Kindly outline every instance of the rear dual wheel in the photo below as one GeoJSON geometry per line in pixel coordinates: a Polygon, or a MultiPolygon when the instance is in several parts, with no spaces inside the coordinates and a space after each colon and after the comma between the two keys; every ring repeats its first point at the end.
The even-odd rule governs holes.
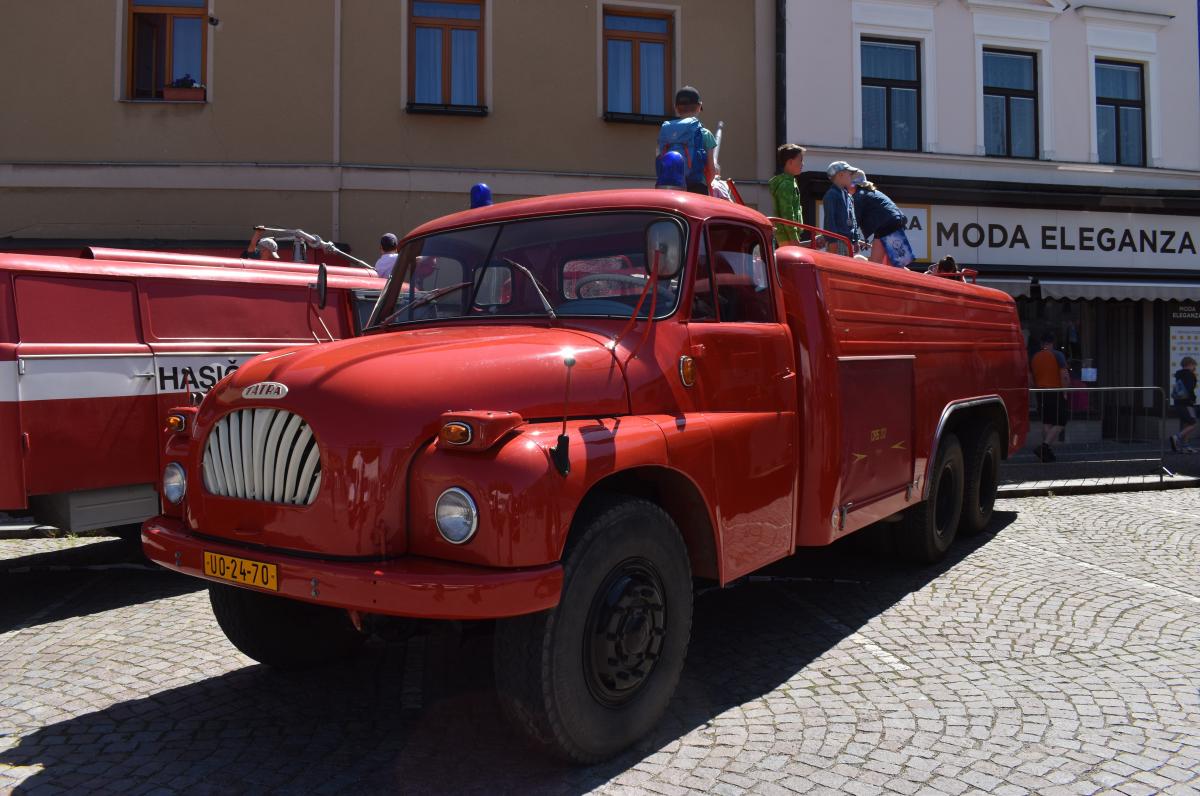
{"type": "Polygon", "coordinates": [[[967,453],[961,530],[964,535],[974,535],[984,530],[990,522],[993,512],[998,486],[1001,446],[1000,436],[995,427],[989,425],[981,431],[967,453]]]}
{"type": "Polygon", "coordinates": [[[948,432],[942,438],[935,464],[930,473],[927,498],[905,512],[896,535],[898,547],[905,556],[920,563],[933,563],[942,558],[949,549],[956,536],[963,511],[965,472],[963,451],[957,436],[948,432]]]}
{"type": "Polygon", "coordinates": [[[643,499],[611,499],[579,527],[564,559],[564,582],[560,602],[555,609],[497,622],[494,661],[498,695],[506,717],[532,741],[547,751],[574,763],[593,763],[615,755],[651,730],[664,713],[680,677],[689,640],[692,614],[692,582],[686,547],[675,524],[660,507],[643,499]]]}

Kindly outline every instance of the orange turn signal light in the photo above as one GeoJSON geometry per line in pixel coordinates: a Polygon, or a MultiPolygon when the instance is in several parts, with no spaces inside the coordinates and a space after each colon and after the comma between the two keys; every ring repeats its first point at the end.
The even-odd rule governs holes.
{"type": "Polygon", "coordinates": [[[469,444],[472,441],[473,433],[470,425],[466,423],[457,421],[453,421],[445,424],[442,428],[439,434],[439,440],[446,444],[460,446],[469,444]]]}
{"type": "Polygon", "coordinates": [[[679,364],[679,373],[682,384],[686,387],[691,387],[695,384],[696,378],[696,362],[692,357],[684,355],[680,357],[679,364]]]}
{"type": "Polygon", "coordinates": [[[181,414],[169,414],[166,419],[166,426],[168,431],[175,433],[181,433],[185,431],[187,426],[187,420],[185,416],[181,414]]]}

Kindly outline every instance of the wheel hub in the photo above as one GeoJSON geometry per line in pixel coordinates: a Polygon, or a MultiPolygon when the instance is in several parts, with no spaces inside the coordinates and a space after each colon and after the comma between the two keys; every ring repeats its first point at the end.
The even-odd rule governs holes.
{"type": "Polygon", "coordinates": [[[631,559],[614,568],[597,591],[590,608],[584,645],[585,674],[589,689],[598,702],[612,706],[623,704],[632,698],[649,677],[658,660],[665,636],[666,608],[662,582],[653,566],[643,559],[631,559]]]}

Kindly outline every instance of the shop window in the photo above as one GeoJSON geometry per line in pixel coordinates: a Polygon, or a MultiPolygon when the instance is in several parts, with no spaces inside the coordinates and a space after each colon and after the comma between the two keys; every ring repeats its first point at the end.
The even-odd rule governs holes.
{"type": "Polygon", "coordinates": [[[415,0],[409,4],[409,111],[453,112],[483,115],[487,110],[483,96],[484,74],[484,3],[471,0],[443,0],[439,2],[421,2],[415,0]]]}
{"type": "Polygon", "coordinates": [[[717,310],[721,322],[774,322],[773,298],[770,289],[767,265],[763,255],[763,241],[756,230],[736,225],[714,224],[709,229],[709,250],[711,254],[711,275],[716,288],[717,310]]]}
{"type": "Polygon", "coordinates": [[[1097,138],[1099,161],[1106,164],[1137,166],[1145,166],[1145,113],[1143,65],[1097,59],[1095,63],[1097,138]]]}
{"type": "Polygon", "coordinates": [[[603,32],[605,118],[611,120],[660,121],[673,114],[672,102],[673,16],[610,8],[605,8],[603,16],[603,32]]]}
{"type": "Polygon", "coordinates": [[[206,73],[207,27],[207,0],[129,0],[128,13],[129,58],[128,65],[128,97],[137,100],[200,101],[207,97],[203,81],[206,73]]]}
{"type": "Polygon", "coordinates": [[[918,151],[921,146],[921,98],[920,45],[916,42],[869,39],[863,37],[861,44],[862,137],[864,148],[904,151],[918,151]]]}
{"type": "Polygon", "coordinates": [[[1025,158],[1036,158],[1038,154],[1038,120],[1037,65],[1036,54],[983,49],[983,82],[985,153],[990,156],[1025,158]]]}

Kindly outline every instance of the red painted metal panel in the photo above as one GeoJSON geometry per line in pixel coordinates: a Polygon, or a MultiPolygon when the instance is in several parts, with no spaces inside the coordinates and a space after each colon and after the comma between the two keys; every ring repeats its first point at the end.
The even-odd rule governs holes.
{"type": "Polygon", "coordinates": [[[843,488],[840,499],[842,505],[858,509],[881,498],[903,491],[911,483],[913,471],[914,358],[871,358],[839,361],[840,400],[843,414],[841,451],[843,488]]]}

